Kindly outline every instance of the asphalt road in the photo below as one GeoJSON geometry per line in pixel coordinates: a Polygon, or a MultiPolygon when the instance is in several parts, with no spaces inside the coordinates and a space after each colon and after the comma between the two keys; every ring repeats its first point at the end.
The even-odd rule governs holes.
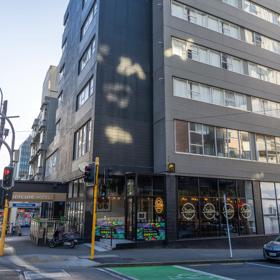
{"type": "Polygon", "coordinates": [[[96,268],[70,269],[64,269],[31,270],[21,270],[9,269],[2,266],[0,268],[0,280],[34,280],[38,279],[67,280],[86,280],[90,279],[107,280],[127,279],[148,280],[164,279],[173,280],[182,280],[187,279],[206,280],[210,279],[215,280],[223,280],[227,279],[242,280],[255,280],[280,279],[279,273],[280,271],[280,264],[274,263],[263,262],[261,263],[239,263],[194,265],[184,266],[137,267],[125,268],[101,269],[96,268]]]}

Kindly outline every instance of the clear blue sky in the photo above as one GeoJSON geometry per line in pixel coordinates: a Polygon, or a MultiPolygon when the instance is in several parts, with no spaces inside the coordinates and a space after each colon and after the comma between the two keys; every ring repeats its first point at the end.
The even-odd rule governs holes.
{"type": "MultiPolygon", "coordinates": [[[[16,132],[16,146],[18,147],[29,134],[33,120],[39,112],[43,80],[49,65],[57,65],[61,54],[61,41],[63,30],[63,17],[69,0],[6,0],[0,1],[0,86],[4,92],[4,96],[8,101],[8,115],[20,115],[20,119],[14,121],[16,132]]],[[[0,179],[2,175],[3,166],[10,162],[7,153],[3,147],[0,152],[0,179]]]]}

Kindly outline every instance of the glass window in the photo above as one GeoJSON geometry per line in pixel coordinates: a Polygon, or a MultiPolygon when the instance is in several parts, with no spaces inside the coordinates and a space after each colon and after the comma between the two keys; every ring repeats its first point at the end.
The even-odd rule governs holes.
{"type": "Polygon", "coordinates": [[[199,154],[203,154],[203,128],[202,124],[192,123],[190,123],[190,152],[192,153],[199,154]]]}
{"type": "Polygon", "coordinates": [[[77,100],[77,110],[92,96],[94,88],[93,85],[93,78],[90,78],[90,79],[79,94],[78,93],[77,100]]]}
{"type": "Polygon", "coordinates": [[[216,132],[217,150],[217,156],[224,157],[226,156],[226,129],[224,128],[216,128],[216,132]]]}
{"type": "Polygon", "coordinates": [[[252,158],[251,153],[252,148],[251,147],[251,137],[250,133],[242,131],[240,131],[240,135],[241,149],[241,158],[250,160],[252,158]]]}
{"type": "Polygon", "coordinates": [[[221,68],[219,67],[221,67],[221,62],[220,53],[212,51],[210,51],[210,65],[217,67],[221,68]]]}
{"type": "Polygon", "coordinates": [[[173,90],[174,96],[186,98],[190,98],[190,86],[188,82],[186,81],[175,78],[173,78],[173,90]]]}
{"type": "Polygon", "coordinates": [[[240,109],[247,110],[248,110],[247,100],[247,96],[242,94],[235,93],[236,107],[240,109]]]}
{"type": "Polygon", "coordinates": [[[210,17],[209,15],[208,20],[208,28],[214,31],[219,32],[220,32],[220,23],[218,19],[213,17],[210,17]]]}
{"type": "Polygon", "coordinates": [[[265,136],[261,135],[258,135],[257,133],[256,138],[256,145],[258,157],[258,161],[265,162],[267,162],[266,153],[266,149],[265,136]]]}
{"type": "Polygon", "coordinates": [[[228,107],[236,107],[235,96],[234,92],[229,91],[225,91],[225,105],[228,107]]]}
{"type": "Polygon", "coordinates": [[[276,197],[276,195],[274,187],[274,183],[268,182],[261,182],[261,194],[262,198],[269,199],[275,199],[276,197]]]}
{"type": "Polygon", "coordinates": [[[192,99],[195,100],[199,101],[203,98],[201,98],[200,87],[198,83],[192,83],[191,86],[191,91],[192,99]]]}
{"type": "Polygon", "coordinates": [[[276,150],[275,142],[275,138],[270,136],[266,136],[266,144],[267,154],[268,162],[271,163],[277,163],[276,150]]]}
{"type": "Polygon", "coordinates": [[[225,22],[223,22],[223,33],[228,36],[238,39],[240,38],[240,34],[239,27],[225,22]]]}
{"type": "Polygon", "coordinates": [[[264,114],[264,104],[262,99],[258,98],[252,97],[252,111],[256,113],[263,114],[264,114]]]}
{"type": "Polygon", "coordinates": [[[223,2],[235,7],[238,7],[238,0],[223,0],[223,2]]]}
{"type": "Polygon", "coordinates": [[[245,41],[248,43],[253,44],[254,43],[253,40],[253,32],[249,30],[245,29],[245,41]]]}
{"type": "Polygon", "coordinates": [[[205,26],[205,23],[204,14],[199,12],[195,10],[190,10],[190,22],[201,26],[205,26]]]}
{"type": "Polygon", "coordinates": [[[172,38],[172,49],[173,55],[176,55],[180,57],[180,58],[185,60],[186,58],[186,47],[185,42],[174,38],[172,38]]]}
{"type": "Polygon", "coordinates": [[[203,125],[203,136],[204,150],[204,154],[207,155],[216,155],[215,146],[215,128],[211,126],[203,125]]]}
{"type": "Polygon", "coordinates": [[[184,5],[181,4],[177,2],[173,1],[172,2],[172,15],[180,18],[186,20],[188,20],[188,15],[187,11],[188,12],[184,5]]]}
{"type": "Polygon", "coordinates": [[[224,91],[220,89],[216,88],[212,88],[212,103],[218,105],[224,106],[225,102],[224,97],[224,91]]]}
{"type": "Polygon", "coordinates": [[[92,56],[95,52],[95,38],[89,45],[82,56],[82,57],[79,62],[79,72],[81,72],[85,67],[91,58],[92,56]]]}
{"type": "Polygon", "coordinates": [[[210,88],[208,86],[200,85],[201,101],[208,103],[211,103],[211,101],[210,88]]]}
{"type": "Polygon", "coordinates": [[[277,156],[278,163],[280,163],[280,137],[275,137],[276,148],[277,156]]]}
{"type": "Polygon", "coordinates": [[[227,145],[228,153],[228,157],[233,158],[238,158],[240,157],[239,144],[239,137],[238,132],[239,131],[235,130],[228,129],[227,132],[227,141],[228,147],[227,145]]]}
{"type": "Polygon", "coordinates": [[[186,121],[182,121],[176,120],[175,122],[176,140],[176,151],[179,152],[188,152],[189,148],[187,147],[189,146],[188,141],[188,124],[186,121]]]}

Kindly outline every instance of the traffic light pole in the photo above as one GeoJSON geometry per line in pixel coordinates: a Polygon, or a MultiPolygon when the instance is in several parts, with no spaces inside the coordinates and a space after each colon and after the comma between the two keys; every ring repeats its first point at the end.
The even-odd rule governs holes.
{"type": "MultiPolygon", "coordinates": [[[[8,196],[6,192],[5,193],[5,197],[4,214],[3,218],[1,234],[0,247],[0,256],[2,256],[4,255],[4,251],[6,234],[8,219],[8,215],[9,205],[8,196]]],[[[0,114],[1,118],[4,118],[9,124],[11,128],[12,132],[12,139],[11,148],[2,138],[0,142],[4,144],[8,150],[10,155],[10,166],[13,166],[13,155],[15,143],[15,131],[12,123],[8,117],[1,112],[0,114]]],[[[10,186],[11,188],[14,186],[10,186]]]]}
{"type": "Polygon", "coordinates": [[[96,227],[96,223],[97,217],[96,219],[97,204],[98,186],[99,168],[99,157],[96,157],[95,162],[95,183],[93,188],[94,193],[93,200],[93,207],[92,226],[92,233],[91,248],[91,252],[90,259],[93,260],[94,260],[95,252],[95,245],[96,227]]]}

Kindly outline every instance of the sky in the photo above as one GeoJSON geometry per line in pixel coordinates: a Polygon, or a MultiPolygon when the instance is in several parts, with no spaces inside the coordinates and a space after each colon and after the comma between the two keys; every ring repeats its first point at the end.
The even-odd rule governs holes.
{"type": "MultiPolygon", "coordinates": [[[[69,0],[0,0],[0,86],[4,94],[4,99],[8,101],[8,116],[20,115],[19,119],[12,119],[16,132],[16,149],[26,139],[31,132],[31,127],[34,119],[39,114],[43,82],[49,66],[58,64],[61,54],[61,43],[63,31],[63,17],[69,0]]],[[[9,157],[6,150],[3,146],[0,151],[0,178],[3,171],[4,166],[9,164],[9,157]]],[[[7,139],[9,145],[11,138],[7,139]]]]}

